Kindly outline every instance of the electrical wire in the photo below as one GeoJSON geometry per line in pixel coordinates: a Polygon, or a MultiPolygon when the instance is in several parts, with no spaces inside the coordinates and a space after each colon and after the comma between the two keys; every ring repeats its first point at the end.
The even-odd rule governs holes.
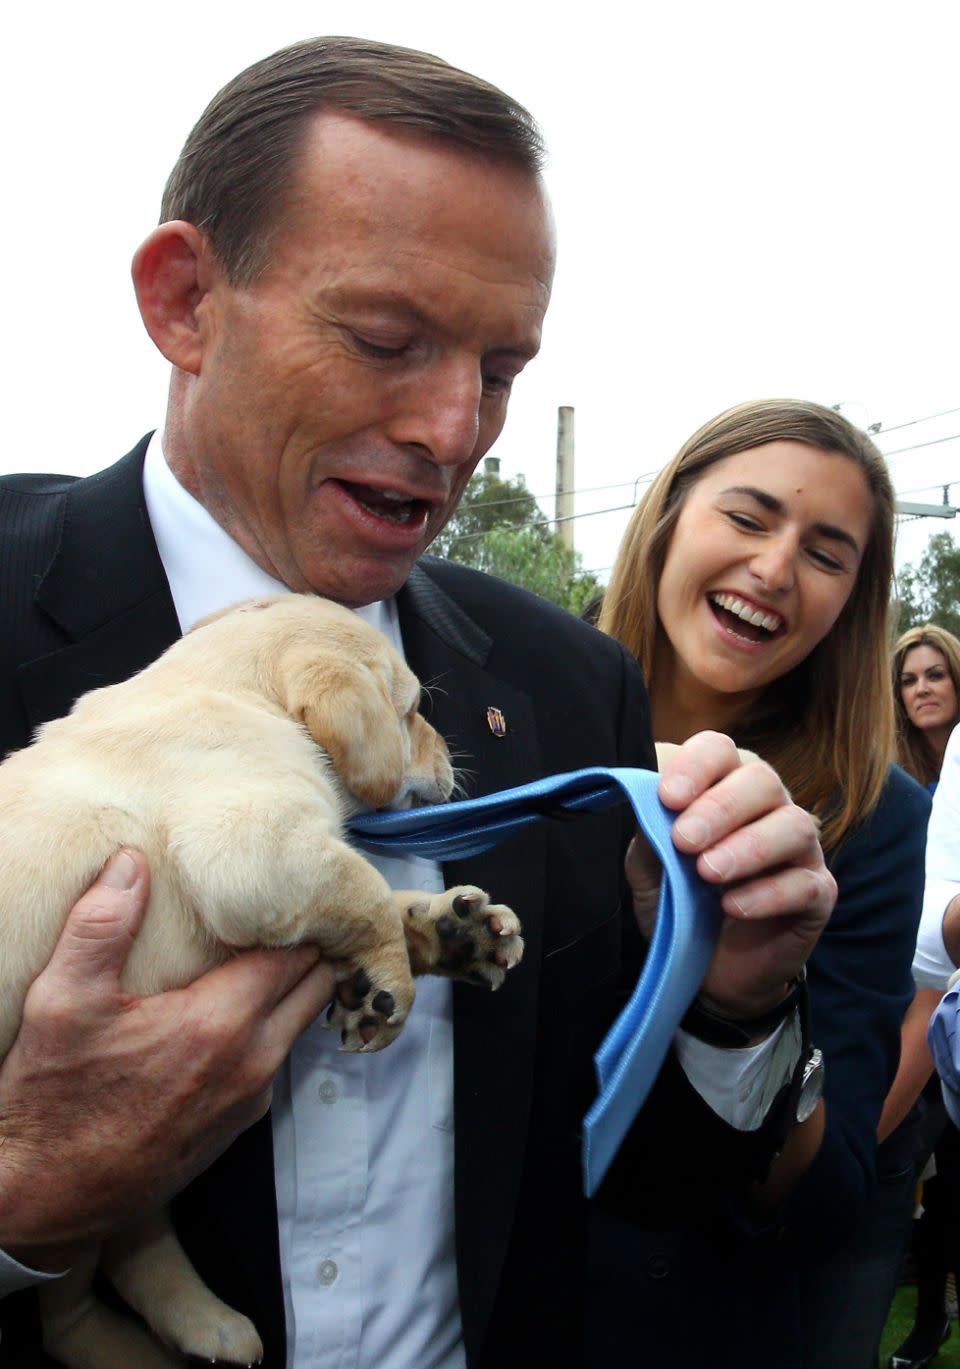
{"type": "Polygon", "coordinates": [[[929,490],[942,490],[956,484],[960,484],[960,476],[950,479],[937,481],[921,487],[913,487],[909,489],[895,491],[898,498],[905,497],[913,494],[922,493],[929,490]]]}
{"type": "MultiPolygon", "coordinates": [[[[591,487],[576,488],[562,492],[565,497],[569,497],[629,486],[635,486],[644,481],[653,479],[657,472],[651,471],[630,479],[591,487]]],[[[528,492],[502,500],[483,501],[481,506],[485,509],[499,508],[526,502],[531,498],[536,502],[556,498],[556,490],[546,494],[533,494],[528,492]]]]}
{"type": "Polygon", "coordinates": [[[888,427],[884,427],[881,422],[874,435],[880,436],[912,426],[956,413],[960,413],[960,408],[951,408],[934,414],[925,416],[888,427]]]}
{"type": "MultiPolygon", "coordinates": [[[[549,518],[544,515],[543,523],[528,522],[520,524],[500,524],[497,529],[488,528],[475,532],[460,534],[450,538],[450,546],[485,537],[488,533],[502,527],[513,531],[517,531],[549,525],[574,521],[583,518],[632,509],[636,506],[632,503],[596,510],[591,510],[557,519],[549,518]]],[[[490,504],[479,507],[489,508],[490,504]]]]}
{"type": "Polygon", "coordinates": [[[888,452],[882,453],[886,459],[901,454],[935,445],[939,445],[948,442],[960,439],[960,433],[908,446],[888,452]]]}

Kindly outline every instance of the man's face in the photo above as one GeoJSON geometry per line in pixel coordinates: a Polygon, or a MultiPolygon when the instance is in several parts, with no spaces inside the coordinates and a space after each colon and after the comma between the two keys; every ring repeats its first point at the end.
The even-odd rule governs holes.
{"type": "Polygon", "coordinates": [[[231,287],[215,260],[207,258],[196,317],[202,343],[200,368],[186,383],[182,404],[184,442],[167,456],[182,481],[259,564],[296,591],[309,589],[353,606],[388,596],[400,588],[413,564],[451,515],[474,468],[502,430],[512,381],[538,348],[553,270],[552,232],[542,188],[534,177],[433,140],[390,131],[349,117],[324,113],[310,129],[296,181],[265,272],[252,286],[231,287]]]}

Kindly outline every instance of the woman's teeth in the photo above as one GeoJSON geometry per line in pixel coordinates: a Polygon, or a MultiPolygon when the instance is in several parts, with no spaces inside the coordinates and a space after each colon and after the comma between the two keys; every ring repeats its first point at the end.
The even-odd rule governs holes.
{"type": "Polygon", "coordinates": [[[758,627],[771,634],[777,631],[783,620],[777,615],[763,612],[744,602],[735,596],[724,593],[717,593],[708,595],[711,602],[742,621],[754,627],[758,627]]]}

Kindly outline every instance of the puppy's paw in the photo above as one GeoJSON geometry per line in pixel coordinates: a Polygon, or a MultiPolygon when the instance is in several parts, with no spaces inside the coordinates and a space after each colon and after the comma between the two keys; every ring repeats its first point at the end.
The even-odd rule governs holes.
{"type": "Polygon", "coordinates": [[[340,1032],[342,1049],[349,1052],[380,1050],[394,1040],[402,1028],[412,1004],[412,994],[398,988],[391,989],[375,981],[365,969],[359,968],[348,972],[339,982],[324,1025],[340,1032]]]}
{"type": "Polygon", "coordinates": [[[205,1361],[211,1364],[248,1367],[260,1364],[263,1358],[263,1346],[257,1331],[248,1319],[222,1303],[211,1316],[211,1308],[185,1308],[173,1339],[178,1349],[187,1355],[191,1361],[205,1361]]]}
{"type": "Polygon", "coordinates": [[[509,907],[490,903],[488,893],[474,886],[458,886],[434,896],[397,896],[404,899],[401,908],[408,948],[415,973],[433,973],[464,980],[491,989],[500,988],[507,974],[522,958],[523,942],[519,920],[509,907]]]}

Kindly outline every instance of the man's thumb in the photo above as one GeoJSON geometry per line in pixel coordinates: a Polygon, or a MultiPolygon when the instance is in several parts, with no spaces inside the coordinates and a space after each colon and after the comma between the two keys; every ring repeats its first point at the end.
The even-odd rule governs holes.
{"type": "Polygon", "coordinates": [[[143,854],[128,848],[121,848],[108,860],[95,881],[70,910],[49,968],[55,973],[72,979],[81,976],[87,981],[102,975],[117,977],[123,968],[146,909],[149,891],[149,871],[143,854]]]}

